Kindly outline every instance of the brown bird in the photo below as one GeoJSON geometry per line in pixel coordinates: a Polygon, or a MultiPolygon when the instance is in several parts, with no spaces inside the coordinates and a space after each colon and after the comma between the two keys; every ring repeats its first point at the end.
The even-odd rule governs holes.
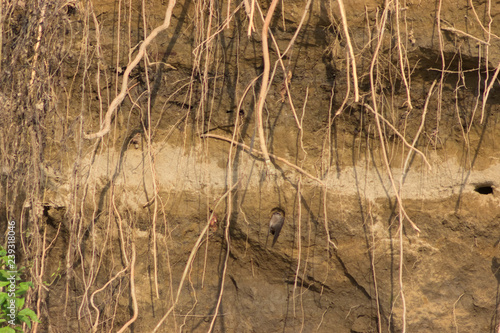
{"type": "Polygon", "coordinates": [[[280,208],[275,208],[271,211],[272,215],[269,224],[269,228],[268,233],[266,239],[266,248],[268,239],[270,233],[275,236],[274,237],[272,245],[273,248],[279,236],[281,230],[284,223],[285,217],[285,212],[280,208]]]}
{"type": "Polygon", "coordinates": [[[217,229],[218,218],[215,212],[214,213],[212,209],[209,209],[209,212],[212,216],[211,220],[210,218],[209,226],[210,230],[214,232],[218,230],[217,229]]]}

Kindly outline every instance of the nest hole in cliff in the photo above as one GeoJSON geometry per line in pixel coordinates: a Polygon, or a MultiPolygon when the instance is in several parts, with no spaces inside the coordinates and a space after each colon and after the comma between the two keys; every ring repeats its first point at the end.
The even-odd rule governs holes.
{"type": "Polygon", "coordinates": [[[482,194],[486,195],[489,194],[493,194],[494,187],[493,187],[492,183],[483,183],[481,184],[477,184],[475,187],[474,191],[479,192],[477,193],[482,194]]]}

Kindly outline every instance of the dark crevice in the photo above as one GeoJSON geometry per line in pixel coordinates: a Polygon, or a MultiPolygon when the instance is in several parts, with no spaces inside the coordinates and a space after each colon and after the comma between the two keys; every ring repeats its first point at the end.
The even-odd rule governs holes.
{"type": "Polygon", "coordinates": [[[368,293],[366,289],[358,283],[356,279],[349,273],[346,266],[338,254],[337,251],[334,251],[335,255],[341,266],[343,270],[345,275],[353,285],[363,293],[368,299],[373,300],[372,296],[368,293]]]}
{"type": "MultiPolygon", "coordinates": [[[[315,292],[319,294],[323,294],[324,292],[333,293],[333,290],[327,285],[317,280],[310,276],[306,276],[306,279],[302,279],[301,277],[297,277],[296,286],[299,287],[303,287],[311,291],[315,292]]],[[[295,276],[285,280],[285,283],[293,285],[295,284],[295,276]]]]}
{"type": "Polygon", "coordinates": [[[481,184],[476,186],[474,190],[474,191],[480,193],[478,194],[482,194],[486,195],[489,194],[493,194],[493,190],[494,190],[492,185],[490,184],[481,184]]]}

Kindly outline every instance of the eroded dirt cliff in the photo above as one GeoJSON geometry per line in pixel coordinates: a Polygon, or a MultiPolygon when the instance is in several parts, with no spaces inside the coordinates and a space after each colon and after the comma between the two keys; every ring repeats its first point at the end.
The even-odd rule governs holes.
{"type": "Polygon", "coordinates": [[[24,277],[36,284],[27,301],[42,320],[32,330],[43,332],[135,331],[184,332],[494,332],[498,331],[500,211],[497,187],[500,181],[498,71],[500,38],[499,9],[492,1],[345,1],[343,15],[341,1],[279,1],[269,28],[270,83],[265,96],[260,95],[263,71],[262,29],[271,1],[216,2],[212,1],[54,2],[16,2],[3,5],[3,29],[1,110],[2,187],[1,232],[9,219],[18,221],[18,257],[28,268],[24,277]],[[267,240],[270,211],[277,206],[286,211],[285,223],[275,247],[267,240]],[[264,160],[257,119],[259,97],[264,97],[263,128],[271,165],[264,160]],[[163,22],[166,28],[154,38],[147,38],[163,22]]]}

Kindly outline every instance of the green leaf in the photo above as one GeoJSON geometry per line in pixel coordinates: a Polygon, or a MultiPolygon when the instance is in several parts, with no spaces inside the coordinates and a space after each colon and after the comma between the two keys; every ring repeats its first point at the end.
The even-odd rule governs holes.
{"type": "Polygon", "coordinates": [[[32,283],[30,282],[21,282],[18,287],[15,293],[17,298],[18,297],[22,296],[30,289],[28,288],[32,287],[32,283]]]}
{"type": "Polygon", "coordinates": [[[19,284],[27,287],[35,288],[34,287],[34,283],[33,285],[32,281],[24,281],[26,282],[22,282],[19,284]]]}
{"type": "Polygon", "coordinates": [[[0,328],[0,333],[15,333],[15,330],[10,327],[2,327],[4,328],[0,328]]]}
{"type": "Polygon", "coordinates": [[[31,320],[32,321],[40,323],[40,322],[35,312],[32,310],[28,308],[24,309],[19,312],[19,315],[21,315],[29,317],[31,320]]]}
{"type": "Polygon", "coordinates": [[[25,301],[25,298],[16,298],[15,301],[16,309],[22,309],[24,305],[25,301]]]}
{"type": "Polygon", "coordinates": [[[11,274],[6,271],[8,270],[0,269],[0,279],[1,281],[5,281],[9,282],[10,281],[6,279],[11,277],[11,274]]]}
{"type": "Polygon", "coordinates": [[[4,292],[0,293],[0,306],[6,301],[8,297],[7,293],[2,293],[4,292]]]}
{"type": "Polygon", "coordinates": [[[17,319],[18,318],[21,321],[25,323],[26,323],[26,324],[30,330],[31,328],[31,323],[30,318],[26,316],[18,315],[17,319]]]}

